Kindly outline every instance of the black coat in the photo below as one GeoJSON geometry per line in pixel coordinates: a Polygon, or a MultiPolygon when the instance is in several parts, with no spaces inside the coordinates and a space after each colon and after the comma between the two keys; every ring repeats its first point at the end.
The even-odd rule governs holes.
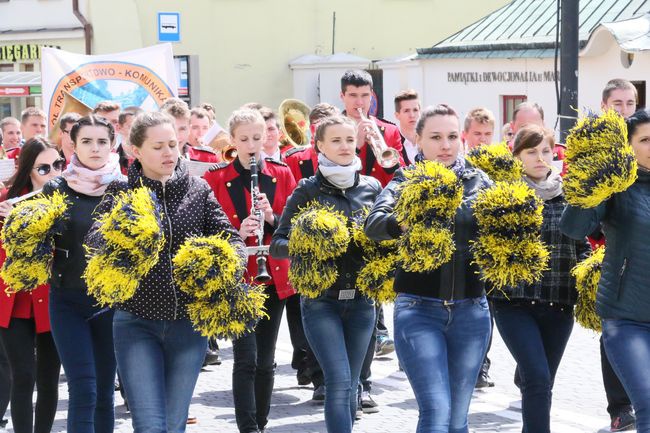
{"type": "MultiPolygon", "coordinates": [[[[452,300],[478,297],[484,294],[484,285],[479,278],[479,267],[472,263],[473,259],[469,243],[477,237],[478,227],[472,206],[480,190],[490,187],[492,183],[484,172],[467,163],[462,177],[463,197],[461,206],[457,209],[453,224],[453,239],[456,247],[452,259],[434,271],[426,273],[408,272],[401,268],[397,268],[394,286],[396,292],[406,293],[446,300],[452,300]]],[[[401,168],[379,196],[366,221],[365,231],[369,238],[379,241],[399,238],[402,232],[394,213],[397,199],[397,186],[405,180],[404,173],[401,168]]]]}
{"type": "MultiPolygon", "coordinates": [[[[173,278],[172,258],[187,238],[194,236],[207,236],[223,233],[229,236],[230,243],[235,246],[243,261],[246,257],[244,244],[238,233],[232,226],[215,198],[211,189],[205,181],[197,177],[190,176],[184,163],[180,161],[172,177],[165,184],[143,176],[141,164],[136,161],[129,168],[128,181],[116,181],[109,186],[104,199],[96,210],[100,214],[110,211],[114,203],[114,196],[118,192],[145,186],[155,193],[163,209],[162,223],[165,237],[165,245],[157,263],[141,281],[133,297],[116,308],[150,320],[174,320],[187,317],[187,305],[194,298],[179,289],[173,278]]],[[[88,243],[95,247],[100,247],[95,243],[102,237],[94,235],[100,225],[94,224],[87,237],[88,243]]]]}
{"type": "MultiPolygon", "coordinates": [[[[329,183],[319,170],[315,176],[301,180],[288,201],[280,219],[279,225],[274,232],[270,248],[271,255],[277,258],[289,258],[288,246],[292,219],[301,207],[314,200],[327,205],[332,205],[336,211],[340,211],[349,219],[357,216],[362,209],[371,207],[375,199],[381,191],[381,184],[375,178],[357,174],[354,185],[348,189],[342,190],[329,183]]],[[[336,297],[339,290],[356,288],[356,280],[358,273],[363,265],[362,250],[351,241],[346,252],[334,261],[338,270],[338,279],[328,291],[328,295],[336,297]]]]}

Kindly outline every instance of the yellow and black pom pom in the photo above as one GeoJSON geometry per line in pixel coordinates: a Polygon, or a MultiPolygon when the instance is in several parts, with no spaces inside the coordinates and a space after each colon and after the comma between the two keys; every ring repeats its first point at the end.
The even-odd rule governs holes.
{"type": "Polygon", "coordinates": [[[482,170],[494,181],[511,181],[520,180],[523,175],[523,165],[521,161],[513,156],[505,141],[488,145],[479,146],[469,151],[466,158],[473,166],[482,170]]]}
{"type": "Polygon", "coordinates": [[[438,268],[451,259],[455,250],[455,244],[451,230],[433,221],[428,227],[423,224],[412,225],[404,235],[400,239],[398,245],[398,253],[402,268],[409,272],[429,272],[438,268]]]}
{"type": "Polygon", "coordinates": [[[211,299],[196,300],[188,305],[188,313],[194,328],[204,336],[228,339],[235,339],[253,331],[258,321],[264,317],[268,317],[264,309],[264,304],[266,297],[263,286],[241,283],[227,291],[219,291],[211,299]]]}
{"type": "Polygon", "coordinates": [[[395,212],[398,222],[411,226],[420,223],[426,223],[433,220],[444,222],[451,221],[462,201],[463,187],[456,174],[438,162],[424,160],[404,169],[406,180],[399,185],[398,192],[399,196],[395,208],[395,212]]]}
{"type": "Polygon", "coordinates": [[[238,284],[242,277],[245,269],[245,265],[235,249],[227,240],[215,235],[210,237],[190,238],[186,240],[173,258],[174,271],[174,278],[180,289],[189,294],[199,299],[205,299],[220,291],[226,291],[238,284]]]}
{"type": "Polygon", "coordinates": [[[576,286],[578,293],[577,301],[574,312],[577,322],[585,328],[590,329],[597,332],[601,332],[601,321],[596,312],[596,297],[598,288],[598,284],[601,276],[601,269],[606,247],[602,246],[592,252],[590,256],[576,265],[572,271],[572,275],[576,277],[576,286]]]}
{"type": "Polygon", "coordinates": [[[338,277],[338,271],[333,259],[324,261],[316,260],[312,257],[308,257],[303,255],[292,256],[288,275],[289,281],[294,289],[302,296],[309,298],[317,298],[334,284],[338,277]]]}
{"type": "Polygon", "coordinates": [[[347,249],[350,239],[350,235],[347,225],[347,218],[339,211],[335,211],[333,206],[326,206],[315,201],[312,201],[293,217],[291,231],[289,239],[289,256],[305,255],[319,261],[328,260],[342,255],[347,249]]]}
{"type": "Polygon", "coordinates": [[[632,148],[627,141],[627,127],[624,119],[615,110],[610,110],[599,116],[590,115],[581,118],[570,132],[566,141],[567,149],[565,154],[568,170],[563,183],[566,200],[569,204],[583,208],[594,208],[614,194],[626,190],[637,178],[637,162],[632,148]]]}
{"type": "Polygon", "coordinates": [[[54,236],[61,230],[61,223],[66,217],[68,206],[65,195],[56,192],[49,196],[41,196],[18,203],[6,219],[1,234],[3,245],[6,252],[6,259],[0,274],[8,287],[8,291],[21,291],[30,290],[47,283],[51,274],[51,265],[54,247],[54,236]]]}
{"type": "Polygon", "coordinates": [[[88,263],[83,275],[88,287],[88,292],[102,304],[109,305],[126,301],[133,296],[140,282],[157,263],[165,244],[165,240],[161,222],[162,214],[160,205],[154,193],[146,188],[143,187],[120,193],[112,209],[97,220],[100,224],[97,235],[102,237],[101,249],[94,249],[86,246],[88,263]]]}
{"type": "Polygon", "coordinates": [[[540,237],[543,203],[531,188],[521,181],[513,182],[498,182],[492,187],[480,192],[474,204],[474,211],[479,229],[477,238],[471,245],[474,261],[481,269],[481,279],[488,282],[494,289],[501,290],[505,287],[514,287],[522,283],[530,284],[540,279],[543,272],[548,268],[549,252],[540,237]]]}

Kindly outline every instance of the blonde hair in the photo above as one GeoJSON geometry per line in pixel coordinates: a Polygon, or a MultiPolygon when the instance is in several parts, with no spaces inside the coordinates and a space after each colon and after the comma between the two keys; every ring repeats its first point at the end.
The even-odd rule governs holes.
{"type": "Polygon", "coordinates": [[[493,113],[489,110],[483,107],[479,107],[471,110],[467,115],[464,122],[464,131],[468,132],[471,125],[472,120],[480,124],[486,124],[494,128],[495,124],[495,119],[493,113]]]}
{"type": "Polygon", "coordinates": [[[247,108],[243,108],[234,111],[231,115],[228,121],[229,129],[231,137],[234,137],[234,133],[237,127],[244,124],[249,124],[258,123],[265,127],[265,121],[261,113],[257,110],[247,108]]]}

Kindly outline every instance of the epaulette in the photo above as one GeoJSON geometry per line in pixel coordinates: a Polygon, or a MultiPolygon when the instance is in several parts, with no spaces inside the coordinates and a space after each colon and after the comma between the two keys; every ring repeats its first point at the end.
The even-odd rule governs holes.
{"type": "Polygon", "coordinates": [[[393,122],[382,118],[376,117],[376,119],[386,123],[390,124],[394,126],[398,126],[393,122]]]}
{"type": "Polygon", "coordinates": [[[309,149],[310,146],[301,146],[299,147],[295,147],[285,152],[284,156],[287,157],[306,150],[309,149]]]}
{"type": "Polygon", "coordinates": [[[289,166],[285,163],[281,161],[278,161],[272,158],[268,157],[264,159],[266,160],[265,161],[273,164],[287,167],[289,166]]]}
{"type": "Polygon", "coordinates": [[[229,162],[227,162],[223,161],[225,162],[220,162],[215,164],[211,167],[210,167],[208,171],[211,172],[217,171],[222,169],[226,167],[231,163],[229,162]]]}

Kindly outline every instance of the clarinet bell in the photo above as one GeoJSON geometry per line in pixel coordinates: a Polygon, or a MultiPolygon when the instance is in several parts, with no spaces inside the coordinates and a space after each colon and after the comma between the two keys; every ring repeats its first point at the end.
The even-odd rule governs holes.
{"type": "Polygon", "coordinates": [[[257,274],[253,280],[258,283],[262,283],[267,282],[271,280],[271,276],[269,274],[267,270],[266,261],[266,257],[262,256],[258,256],[256,260],[257,260],[257,274]]]}

